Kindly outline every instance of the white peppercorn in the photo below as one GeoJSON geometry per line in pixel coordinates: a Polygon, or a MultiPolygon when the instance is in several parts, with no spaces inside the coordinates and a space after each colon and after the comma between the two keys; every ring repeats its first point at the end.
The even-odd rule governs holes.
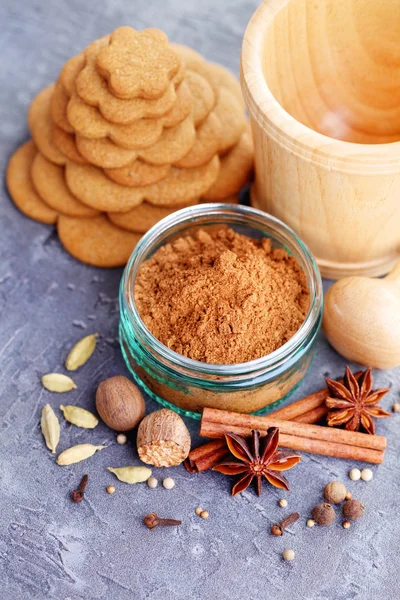
{"type": "Polygon", "coordinates": [[[127,441],[127,436],[125,434],[121,433],[117,436],[116,440],[118,444],[122,445],[126,443],[127,441]]]}
{"type": "Polygon", "coordinates": [[[171,477],[168,477],[164,479],[162,483],[163,483],[163,487],[170,490],[171,489],[175,486],[175,482],[174,481],[171,477]]]}
{"type": "Polygon", "coordinates": [[[285,549],[282,554],[283,559],[286,561],[290,561],[294,560],[295,557],[295,553],[293,549],[285,549]]]}
{"type": "Polygon", "coordinates": [[[360,469],[354,468],[350,470],[349,475],[350,479],[354,481],[358,481],[360,479],[361,475],[360,469]]]}
{"type": "Polygon", "coordinates": [[[366,482],[367,482],[371,481],[373,477],[373,473],[371,469],[367,468],[366,468],[361,471],[361,479],[366,482]]]}

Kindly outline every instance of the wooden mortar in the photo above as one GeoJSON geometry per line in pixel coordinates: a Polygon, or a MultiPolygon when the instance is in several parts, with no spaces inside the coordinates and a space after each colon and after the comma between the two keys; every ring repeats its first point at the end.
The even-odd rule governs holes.
{"type": "Polygon", "coordinates": [[[255,146],[256,179],[252,189],[252,203],[286,222],[310,246],[325,277],[338,278],[348,275],[378,276],[389,272],[400,255],[400,2],[396,0],[317,0],[265,0],[251,18],[244,37],[241,64],[242,89],[250,113],[255,146]]]}

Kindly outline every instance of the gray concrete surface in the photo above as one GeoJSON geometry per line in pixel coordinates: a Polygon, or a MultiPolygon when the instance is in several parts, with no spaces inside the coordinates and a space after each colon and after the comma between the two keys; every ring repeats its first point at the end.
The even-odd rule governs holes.
{"type": "MultiPolygon", "coordinates": [[[[384,464],[374,469],[374,481],[353,483],[346,478],[351,462],[305,455],[301,464],[289,473],[291,489],[287,511],[276,506],[281,492],[266,485],[260,499],[250,490],[233,500],[229,494],[231,481],[218,473],[190,475],[181,466],[167,472],[177,481],[173,491],[118,484],[115,496],[106,495],[105,486],[115,482],[105,467],[129,464],[136,460],[134,445],[117,446],[112,432],[101,424],[91,433],[62,423],[60,449],[86,441],[112,445],[86,462],[71,467],[59,468],[44,446],[39,427],[40,410],[47,401],[56,408],[62,400],[41,389],[39,378],[45,372],[61,370],[68,347],[84,333],[98,331],[102,337],[94,358],[76,374],[77,390],[61,398],[93,410],[96,385],[111,374],[127,374],[117,344],[118,311],[117,294],[121,270],[97,270],[78,263],[63,251],[52,228],[29,221],[13,207],[3,186],[0,209],[0,598],[11,600],[132,600],[298,600],[392,599],[399,596],[399,489],[400,415],[380,422],[377,431],[388,436],[389,446],[384,464]],[[314,504],[320,501],[323,487],[331,479],[342,479],[366,506],[366,517],[346,532],[339,518],[333,527],[308,529],[304,525],[314,504]],[[142,526],[143,515],[155,510],[161,515],[184,520],[182,528],[150,532],[142,526]],[[270,524],[290,510],[298,510],[303,517],[281,540],[270,537],[270,524]],[[80,505],[72,504],[68,495],[86,471],[90,477],[87,499],[80,505]],[[282,562],[280,553],[286,546],[296,550],[296,560],[290,564],[282,562]],[[193,514],[198,504],[210,511],[210,518],[205,522],[193,514]]],[[[35,93],[54,79],[64,61],[94,39],[122,24],[163,27],[173,40],[190,44],[210,58],[237,70],[242,34],[258,0],[150,0],[24,1],[2,0],[0,7],[1,38],[0,149],[2,180],[8,155],[27,138],[26,111],[35,93]]],[[[311,371],[295,397],[320,388],[324,375],[340,376],[346,363],[320,338],[318,354],[311,371]]],[[[400,369],[376,373],[376,384],[393,388],[383,404],[386,409],[400,396],[400,369]]],[[[197,442],[197,423],[188,423],[197,442]]],[[[165,473],[155,469],[155,475],[161,479],[165,473]]]]}

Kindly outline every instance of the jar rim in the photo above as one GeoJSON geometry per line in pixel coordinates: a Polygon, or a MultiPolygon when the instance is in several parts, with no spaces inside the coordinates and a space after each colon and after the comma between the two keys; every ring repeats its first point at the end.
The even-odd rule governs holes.
{"type": "Polygon", "coordinates": [[[135,327],[135,332],[143,342],[167,362],[170,366],[199,374],[225,377],[243,375],[255,375],[274,370],[291,358],[310,336],[320,321],[323,305],[323,292],[321,276],[315,260],[310,251],[292,229],[275,217],[251,207],[221,203],[211,203],[192,206],[177,211],[158,222],[140,240],[129,259],[121,280],[121,301],[127,309],[129,320],[135,327]],[[282,346],[266,356],[245,362],[232,364],[217,364],[201,362],[184,356],[168,348],[151,333],[142,320],[137,309],[133,292],[139,267],[152,249],[156,247],[162,236],[165,237],[180,225],[182,234],[185,226],[193,226],[202,218],[217,218],[219,217],[232,218],[232,225],[239,224],[240,219],[250,220],[247,226],[251,226],[251,219],[266,227],[266,234],[272,227],[289,241],[303,260],[310,296],[310,303],[306,318],[296,333],[282,346]]]}

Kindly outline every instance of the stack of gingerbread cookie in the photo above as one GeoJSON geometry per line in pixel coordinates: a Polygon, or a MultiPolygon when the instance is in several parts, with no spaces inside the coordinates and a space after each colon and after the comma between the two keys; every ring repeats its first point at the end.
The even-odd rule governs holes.
{"type": "Polygon", "coordinates": [[[165,34],[155,28],[139,32],[129,27],[120,27],[111,35],[95,41],[82,53],[72,58],[64,65],[57,82],[38,93],[29,110],[28,122],[33,140],[18,149],[10,161],[7,176],[11,196],[20,209],[33,219],[48,223],[57,223],[59,237],[65,248],[79,260],[97,266],[117,266],[125,263],[141,235],[159,220],[180,208],[202,202],[224,201],[235,202],[239,191],[247,182],[251,174],[253,162],[252,142],[244,112],[244,105],[239,83],[231,73],[219,65],[206,62],[200,54],[184,46],[170,44],[165,34]]]}

